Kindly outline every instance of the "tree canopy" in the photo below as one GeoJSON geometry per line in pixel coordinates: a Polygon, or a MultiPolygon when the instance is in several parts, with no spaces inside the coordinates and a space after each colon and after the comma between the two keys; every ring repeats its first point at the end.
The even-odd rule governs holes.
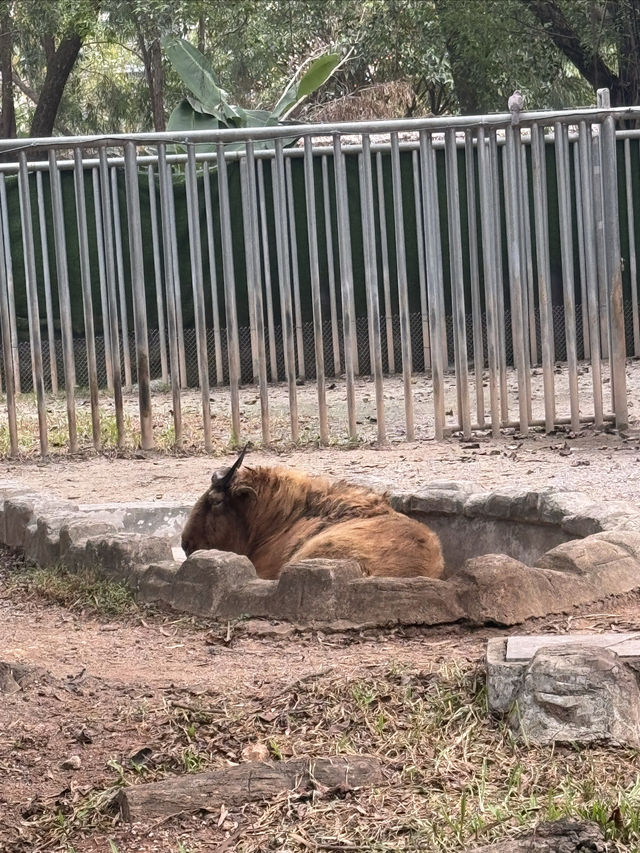
{"type": "Polygon", "coordinates": [[[640,0],[235,0],[216,4],[205,0],[29,0],[0,0],[0,136],[107,133],[166,128],[167,118],[186,92],[168,60],[161,41],[169,35],[185,38],[206,55],[223,88],[244,108],[259,109],[274,103],[297,69],[311,58],[329,50],[350,55],[348,61],[294,114],[302,120],[422,115],[452,112],[477,113],[506,110],[507,98],[516,87],[525,94],[525,108],[570,107],[594,103],[594,89],[609,86],[613,105],[636,104],[640,95],[640,0]]]}

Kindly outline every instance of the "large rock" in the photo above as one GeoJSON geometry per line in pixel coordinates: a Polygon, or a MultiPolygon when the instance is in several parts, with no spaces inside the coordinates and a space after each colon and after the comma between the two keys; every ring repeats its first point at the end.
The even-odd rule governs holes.
{"type": "Polygon", "coordinates": [[[248,557],[212,549],[197,551],[184,561],[175,574],[171,594],[171,606],[178,610],[182,610],[196,615],[213,617],[218,614],[222,603],[233,592],[238,590],[257,578],[255,568],[248,557]]]}
{"type": "Polygon", "coordinates": [[[65,558],[76,565],[83,565],[99,569],[103,575],[113,580],[128,583],[136,592],[140,576],[150,564],[171,561],[172,556],[171,547],[168,540],[145,536],[140,537],[122,533],[111,536],[100,536],[89,539],[82,545],[70,547],[65,558]]]}
{"type": "Polygon", "coordinates": [[[378,624],[382,625],[413,624],[435,625],[455,622],[465,618],[465,613],[458,600],[456,584],[452,581],[420,577],[395,578],[385,577],[368,577],[348,583],[340,597],[335,617],[357,624],[378,624]]]}
{"type": "Polygon", "coordinates": [[[540,824],[534,831],[518,837],[505,839],[489,845],[471,848],[469,853],[606,853],[607,847],[601,829],[593,822],[562,819],[557,821],[540,824]]]}
{"type": "Polygon", "coordinates": [[[455,577],[458,590],[458,599],[462,610],[468,620],[475,624],[515,625],[529,618],[546,615],[558,608],[557,578],[550,572],[532,568],[503,554],[487,554],[467,561],[462,569],[455,577]]]}
{"type": "Polygon", "coordinates": [[[546,647],[537,651],[525,671],[508,719],[509,724],[526,742],[544,744],[559,742],[576,742],[580,743],[603,742],[640,748],[640,690],[635,672],[611,650],[580,644],[558,648],[546,647]]]}

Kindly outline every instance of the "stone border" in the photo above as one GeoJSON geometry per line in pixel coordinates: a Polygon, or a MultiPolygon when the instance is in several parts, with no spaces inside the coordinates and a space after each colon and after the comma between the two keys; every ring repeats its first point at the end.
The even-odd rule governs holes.
{"type": "Polygon", "coordinates": [[[140,601],[165,603],[177,610],[208,618],[229,619],[247,616],[289,620],[303,625],[326,624],[343,627],[367,625],[433,625],[464,621],[473,624],[512,625],[640,587],[640,515],[621,502],[596,503],[580,493],[510,489],[489,493],[479,492],[473,485],[438,480],[417,494],[398,493],[390,497],[396,509],[430,524],[463,523],[475,519],[520,525],[534,533],[538,544],[547,540],[556,546],[544,551],[529,565],[500,553],[467,558],[456,573],[440,581],[427,578],[362,578],[356,565],[348,561],[310,560],[286,566],[277,581],[259,580],[248,558],[219,551],[199,551],[183,562],[174,560],[173,550],[192,504],[157,502],[130,504],[81,505],[43,496],[11,482],[0,482],[0,541],[41,564],[61,563],[69,567],[91,566],[107,577],[128,583],[140,601]]]}

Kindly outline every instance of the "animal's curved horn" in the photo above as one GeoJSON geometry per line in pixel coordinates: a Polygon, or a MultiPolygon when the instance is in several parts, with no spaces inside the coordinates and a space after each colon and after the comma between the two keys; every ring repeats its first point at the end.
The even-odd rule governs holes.
{"type": "Polygon", "coordinates": [[[242,450],[232,467],[222,474],[214,473],[212,480],[212,484],[218,489],[224,489],[228,487],[244,459],[248,447],[248,443],[242,450]]]}

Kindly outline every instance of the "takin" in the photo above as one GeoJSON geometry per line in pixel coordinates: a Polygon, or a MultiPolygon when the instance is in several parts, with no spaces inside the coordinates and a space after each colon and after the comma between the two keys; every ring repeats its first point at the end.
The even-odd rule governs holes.
{"type": "Polygon", "coordinates": [[[424,576],[434,578],[441,577],[444,565],[439,537],[426,526],[395,511],[385,496],[342,481],[334,483],[296,471],[266,467],[240,467],[244,457],[244,450],[233,466],[213,474],[211,485],[194,506],[182,533],[182,546],[187,556],[197,550],[214,549],[246,555],[252,562],[260,579],[277,579],[285,563],[313,558],[352,559],[358,562],[364,575],[402,577],[424,576]]]}

